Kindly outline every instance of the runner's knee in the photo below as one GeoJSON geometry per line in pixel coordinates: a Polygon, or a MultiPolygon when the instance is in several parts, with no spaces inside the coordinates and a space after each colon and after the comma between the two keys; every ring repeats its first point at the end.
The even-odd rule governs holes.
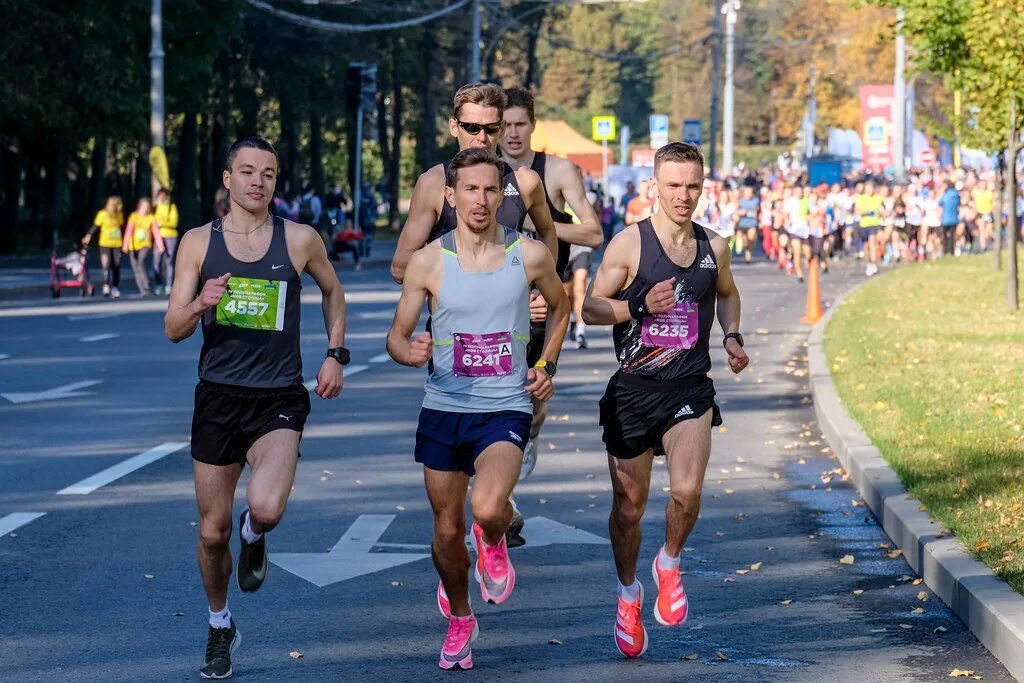
{"type": "Polygon", "coordinates": [[[509,505],[507,500],[496,500],[493,496],[486,500],[474,497],[471,503],[472,513],[475,521],[483,527],[486,527],[501,522],[503,517],[508,511],[507,509],[509,505]]]}
{"type": "Polygon", "coordinates": [[[208,550],[219,550],[227,548],[231,533],[231,523],[229,519],[223,521],[219,520],[203,519],[200,522],[200,541],[204,548],[208,550]]]}
{"type": "Polygon", "coordinates": [[[671,485],[670,494],[672,501],[681,508],[684,515],[695,516],[699,513],[702,488],[699,484],[695,485],[688,483],[677,483],[671,485]]]}
{"type": "Polygon", "coordinates": [[[259,525],[262,528],[268,530],[279,523],[283,515],[286,504],[286,498],[275,496],[261,496],[249,500],[249,513],[252,521],[259,525]]]}
{"type": "Polygon", "coordinates": [[[630,492],[618,491],[613,494],[613,514],[618,521],[622,524],[628,526],[639,525],[645,511],[647,501],[645,496],[636,491],[630,492]]]}
{"type": "Polygon", "coordinates": [[[464,543],[467,530],[465,520],[455,520],[435,519],[434,530],[434,541],[442,546],[452,547],[460,543],[464,543]]]}

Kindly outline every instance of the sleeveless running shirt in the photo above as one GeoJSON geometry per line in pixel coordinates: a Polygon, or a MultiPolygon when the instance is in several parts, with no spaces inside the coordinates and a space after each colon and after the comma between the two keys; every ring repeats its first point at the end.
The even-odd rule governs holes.
{"type": "Polygon", "coordinates": [[[485,413],[511,410],[532,414],[530,395],[524,391],[527,375],[527,343],[529,339],[529,284],[523,263],[520,236],[513,230],[504,227],[505,263],[499,270],[485,273],[465,272],[459,264],[454,233],[450,232],[439,237],[443,264],[443,279],[432,321],[434,344],[432,366],[425,388],[424,408],[457,413],[485,413]]]}
{"type": "MultiPolygon", "coordinates": [[[[546,201],[554,223],[572,224],[573,220],[571,215],[556,208],[553,204],[547,189],[545,177],[546,161],[546,152],[536,152],[530,168],[540,176],[541,182],[545,190],[546,201]]],[[[556,272],[561,276],[569,265],[571,244],[558,239],[558,252],[556,262],[556,272]]]]}
{"type": "MultiPolygon", "coordinates": [[[[497,223],[518,231],[522,230],[528,212],[520,192],[514,169],[509,164],[504,163],[505,173],[502,180],[503,192],[503,198],[496,215],[497,223]]],[[[454,208],[443,198],[441,214],[434,226],[427,241],[429,243],[446,233],[453,231],[457,225],[457,216],[454,208]]],[[[442,166],[446,177],[450,163],[446,161],[442,166]]]]}
{"type": "Polygon", "coordinates": [[[201,268],[200,288],[209,280],[229,272],[228,290],[217,306],[202,317],[203,343],[199,363],[199,379],[222,384],[255,388],[281,388],[303,383],[299,337],[300,323],[300,277],[288,255],[283,218],[274,217],[272,238],[267,253],[257,262],[245,262],[235,259],[228,251],[221,228],[222,220],[217,218],[211,225],[209,246],[201,268]]]}
{"type": "Polygon", "coordinates": [[[636,276],[629,286],[613,298],[627,300],[666,279],[676,277],[675,294],[677,303],[675,308],[665,313],[617,324],[613,328],[613,340],[624,383],[653,388],[667,388],[690,385],[704,377],[710,369],[709,339],[715,313],[718,268],[708,234],[702,226],[694,223],[693,228],[697,246],[695,259],[690,265],[683,267],[673,262],[663,248],[648,217],[638,223],[641,244],[639,266],[636,276]]]}

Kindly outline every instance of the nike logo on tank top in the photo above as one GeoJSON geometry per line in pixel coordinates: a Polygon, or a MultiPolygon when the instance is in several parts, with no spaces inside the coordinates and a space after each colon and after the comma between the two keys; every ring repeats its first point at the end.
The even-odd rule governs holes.
{"type": "Polygon", "coordinates": [[[653,381],[668,388],[673,383],[687,385],[707,374],[711,366],[709,339],[716,309],[717,264],[707,232],[702,226],[693,223],[696,252],[692,263],[684,267],[673,262],[665,251],[649,218],[638,223],[640,238],[640,257],[638,271],[630,285],[613,298],[627,300],[666,279],[675,277],[675,307],[664,313],[613,325],[613,339],[622,377],[628,384],[630,378],[649,383],[653,381]]]}
{"type": "Polygon", "coordinates": [[[528,367],[526,357],[529,338],[529,284],[523,263],[520,235],[512,229],[502,227],[505,247],[504,261],[498,270],[484,273],[466,272],[459,263],[454,232],[449,232],[440,237],[443,278],[431,324],[434,342],[431,368],[425,388],[423,408],[458,413],[485,413],[511,410],[532,414],[531,398],[525,391],[528,367]]]}
{"type": "Polygon", "coordinates": [[[231,255],[225,242],[221,218],[211,224],[209,245],[201,269],[200,289],[209,280],[231,272],[227,290],[218,304],[202,317],[203,344],[199,362],[199,379],[222,384],[255,388],[281,388],[303,383],[299,337],[301,281],[288,254],[283,217],[274,217],[270,244],[265,255],[256,262],[242,262],[231,255]]]}
{"type": "MultiPolygon", "coordinates": [[[[496,223],[518,231],[522,230],[528,211],[520,193],[514,169],[509,164],[504,163],[505,172],[501,185],[503,197],[496,214],[496,223]]],[[[442,208],[441,213],[430,234],[427,243],[434,241],[444,234],[454,231],[457,226],[457,216],[455,210],[446,199],[442,199],[442,208]]],[[[443,171],[446,177],[451,162],[444,162],[443,171]]]]}

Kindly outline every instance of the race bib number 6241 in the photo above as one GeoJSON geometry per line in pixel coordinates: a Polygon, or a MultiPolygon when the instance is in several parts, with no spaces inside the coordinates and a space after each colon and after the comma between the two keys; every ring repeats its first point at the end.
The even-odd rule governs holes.
{"type": "Polygon", "coordinates": [[[216,322],[222,325],[268,331],[283,331],[284,316],[287,286],[287,281],[266,280],[255,278],[232,277],[228,280],[227,290],[216,308],[216,322]]]}

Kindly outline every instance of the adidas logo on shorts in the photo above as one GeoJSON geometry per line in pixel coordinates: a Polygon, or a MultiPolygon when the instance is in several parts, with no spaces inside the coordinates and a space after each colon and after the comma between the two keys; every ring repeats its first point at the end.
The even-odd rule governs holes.
{"type": "Polygon", "coordinates": [[[679,417],[687,415],[693,415],[694,412],[689,404],[682,407],[673,417],[679,417]]]}
{"type": "Polygon", "coordinates": [[[511,431],[510,430],[509,435],[512,439],[518,443],[522,443],[522,437],[515,433],[511,431]]]}
{"type": "Polygon", "coordinates": [[[704,258],[700,263],[700,268],[717,269],[715,262],[711,254],[707,254],[704,258]]]}
{"type": "Polygon", "coordinates": [[[504,190],[504,196],[508,197],[509,196],[519,196],[520,194],[517,188],[510,182],[506,186],[504,190]]]}

